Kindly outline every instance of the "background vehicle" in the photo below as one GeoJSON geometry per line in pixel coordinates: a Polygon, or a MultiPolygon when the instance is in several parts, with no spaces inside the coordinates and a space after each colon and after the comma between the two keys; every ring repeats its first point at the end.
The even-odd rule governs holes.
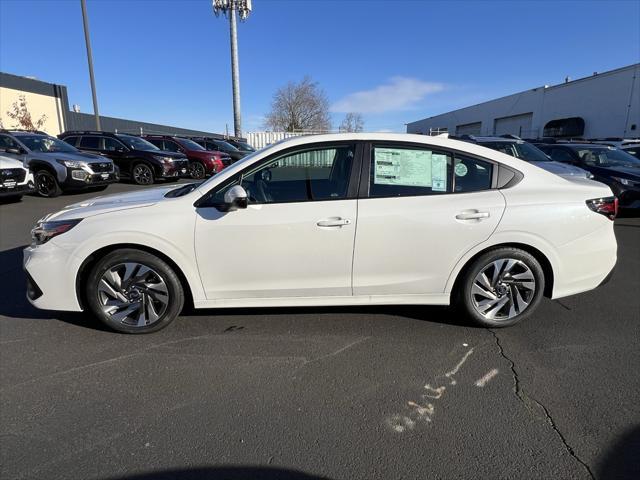
{"type": "Polygon", "coordinates": [[[237,148],[226,141],[207,137],[193,137],[192,139],[209,151],[218,151],[230,158],[230,161],[225,162],[225,166],[242,158],[248,154],[241,151],[237,148]]]}
{"type": "Polygon", "coordinates": [[[640,160],[626,152],[611,146],[588,143],[556,143],[539,145],[539,148],[549,155],[556,161],[576,165],[594,174],[594,179],[608,185],[619,200],[620,207],[627,209],[640,209],[640,160]]]}
{"type": "Polygon", "coordinates": [[[479,137],[466,135],[459,138],[462,140],[472,142],[529,162],[539,167],[558,175],[566,177],[580,176],[586,178],[592,178],[591,174],[583,169],[578,167],[553,161],[543,152],[534,145],[526,142],[513,135],[498,136],[490,137],[479,137]]]}
{"type": "Polygon", "coordinates": [[[119,175],[114,163],[109,159],[94,155],[83,153],[72,146],[43,132],[35,132],[11,130],[1,130],[0,135],[0,149],[5,149],[7,155],[20,161],[34,173],[34,180],[38,194],[45,197],[54,197],[59,195],[64,191],[92,188],[98,190],[103,190],[110,184],[118,181],[119,175]]]}
{"type": "Polygon", "coordinates": [[[227,143],[231,144],[239,150],[246,153],[247,154],[255,152],[257,150],[246,142],[245,142],[232,139],[226,139],[227,143]]]}
{"type": "Polygon", "coordinates": [[[158,179],[175,180],[188,175],[188,161],[185,155],[178,153],[159,150],[156,146],[136,136],[106,132],[88,131],[69,131],[58,135],[62,140],[82,150],[109,158],[119,167],[121,176],[131,179],[135,183],[141,185],[153,184],[158,179]]]}
{"type": "Polygon", "coordinates": [[[22,163],[12,158],[0,154],[0,199],[4,200],[15,201],[20,199],[24,194],[33,192],[35,189],[33,174],[28,169],[24,167],[22,163]]]}
{"type": "Polygon", "coordinates": [[[261,150],[246,162],[238,162],[206,182],[103,197],[79,203],[43,218],[33,230],[33,244],[23,252],[30,300],[38,308],[79,311],[86,308],[113,329],[137,334],[161,329],[176,318],[186,298],[192,298],[195,308],[387,304],[454,304],[480,326],[509,326],[529,316],[545,294],[554,299],[590,290],[606,281],[617,259],[613,226],[617,202],[606,185],[583,178],[564,179],[529,164],[469,143],[444,138],[380,133],[376,134],[336,134],[292,138],[261,150]],[[219,255],[233,250],[239,255],[219,255]]]}
{"type": "Polygon", "coordinates": [[[225,167],[222,154],[219,152],[210,152],[200,145],[192,140],[181,137],[157,135],[148,135],[142,137],[152,143],[162,150],[181,153],[187,156],[189,162],[190,174],[193,179],[202,179],[209,175],[214,175],[219,172],[225,167]]]}
{"type": "Polygon", "coordinates": [[[621,147],[621,151],[622,150],[631,155],[632,155],[637,158],[640,159],[640,143],[635,143],[627,145],[621,147]]]}

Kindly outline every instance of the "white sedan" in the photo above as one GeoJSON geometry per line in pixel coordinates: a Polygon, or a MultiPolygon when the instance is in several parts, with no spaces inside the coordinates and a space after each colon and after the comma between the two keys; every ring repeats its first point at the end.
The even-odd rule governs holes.
{"type": "Polygon", "coordinates": [[[393,304],[456,305],[461,313],[480,325],[495,327],[511,325],[531,315],[543,295],[554,299],[591,290],[606,281],[616,262],[616,242],[612,225],[618,205],[608,186],[590,180],[562,178],[516,158],[477,145],[445,138],[403,134],[339,134],[291,138],[254,153],[202,183],[140,190],[125,194],[104,196],[73,205],[43,218],[32,231],[33,244],[25,249],[24,264],[28,277],[28,298],[36,308],[91,312],[114,330],[131,333],[155,332],[175,320],[186,300],[196,308],[393,304]]]}

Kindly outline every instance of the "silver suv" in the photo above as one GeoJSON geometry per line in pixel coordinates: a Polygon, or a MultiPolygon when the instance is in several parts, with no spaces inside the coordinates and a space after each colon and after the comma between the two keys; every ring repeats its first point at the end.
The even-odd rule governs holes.
{"type": "Polygon", "coordinates": [[[56,197],[64,191],[83,189],[103,190],[111,183],[119,181],[119,173],[112,160],[99,156],[81,152],[65,142],[40,131],[0,130],[0,151],[4,150],[7,156],[14,158],[22,162],[24,166],[34,172],[36,189],[39,195],[46,197],[56,197]]]}

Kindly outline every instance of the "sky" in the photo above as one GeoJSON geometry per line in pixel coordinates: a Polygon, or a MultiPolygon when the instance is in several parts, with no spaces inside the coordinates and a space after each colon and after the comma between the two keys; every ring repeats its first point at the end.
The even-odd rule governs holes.
{"type": "MultiPolygon", "coordinates": [[[[640,0],[612,1],[539,1],[267,0],[253,0],[253,14],[238,26],[243,132],[263,130],[264,115],[268,112],[276,88],[310,75],[325,92],[330,102],[334,129],[348,111],[362,112],[366,131],[405,131],[405,123],[535,87],[562,83],[567,75],[574,79],[640,62],[640,0]]],[[[228,20],[214,17],[210,0],[87,0],[100,114],[215,132],[233,127],[228,20]]],[[[0,0],[0,71],[68,86],[69,105],[78,104],[82,112],[93,113],[80,5],[80,0],[0,0]]]]}

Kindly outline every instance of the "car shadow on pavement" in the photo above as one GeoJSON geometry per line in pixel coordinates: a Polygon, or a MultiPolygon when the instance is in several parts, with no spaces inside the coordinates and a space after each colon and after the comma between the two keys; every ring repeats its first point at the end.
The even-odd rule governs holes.
{"type": "Polygon", "coordinates": [[[622,480],[635,480],[640,479],[640,425],[629,430],[616,442],[608,448],[600,464],[598,471],[598,478],[605,480],[611,479],[622,480]]]}
{"type": "Polygon", "coordinates": [[[41,310],[36,308],[30,304],[26,297],[26,276],[22,266],[23,250],[26,246],[22,246],[0,252],[0,291],[4,292],[0,297],[0,316],[21,319],[56,319],[67,323],[105,331],[109,330],[97,320],[82,312],[64,312],[41,310]]]}
{"type": "Polygon", "coordinates": [[[130,476],[109,477],[102,480],[330,480],[326,477],[322,477],[308,474],[298,471],[286,469],[267,467],[255,467],[242,466],[238,467],[206,467],[186,469],[180,469],[164,470],[153,472],[138,474],[130,476]]]}
{"type": "MultiPolygon", "coordinates": [[[[262,315],[347,314],[384,315],[405,317],[405,318],[442,324],[474,327],[451,308],[443,306],[403,305],[383,305],[377,306],[302,307],[283,307],[210,309],[196,310],[187,306],[180,316],[231,316],[262,315]]],[[[23,250],[26,246],[22,246],[0,252],[0,290],[5,293],[0,299],[0,315],[12,318],[33,319],[55,319],[78,326],[109,331],[102,323],[89,314],[81,312],[65,312],[41,310],[32,306],[26,298],[26,275],[22,268],[23,250]]]]}

